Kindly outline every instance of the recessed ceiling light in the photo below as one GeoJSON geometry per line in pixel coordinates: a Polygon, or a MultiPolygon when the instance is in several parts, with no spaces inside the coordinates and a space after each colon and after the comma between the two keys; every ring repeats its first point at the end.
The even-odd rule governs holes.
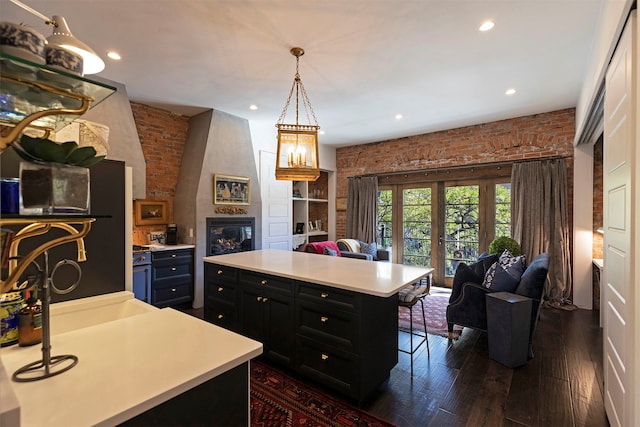
{"type": "Polygon", "coordinates": [[[253,104],[249,106],[249,109],[252,110],[256,110],[259,108],[254,104],[253,104]]]}
{"type": "Polygon", "coordinates": [[[506,95],[512,95],[516,93],[516,90],[512,88],[508,89],[505,92],[506,95]]]}
{"type": "Polygon", "coordinates": [[[108,51],[107,54],[108,57],[114,60],[121,60],[121,55],[114,51],[108,51]]]}
{"type": "Polygon", "coordinates": [[[398,120],[402,119],[403,118],[402,114],[396,114],[395,119],[398,120]]]}
{"type": "Polygon", "coordinates": [[[488,31],[494,28],[495,24],[493,21],[484,21],[479,28],[479,31],[484,32],[488,31]]]}

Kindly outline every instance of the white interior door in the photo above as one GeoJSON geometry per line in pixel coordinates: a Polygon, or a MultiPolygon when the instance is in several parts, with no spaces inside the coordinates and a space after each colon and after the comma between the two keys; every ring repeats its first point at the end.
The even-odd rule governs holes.
{"type": "Polygon", "coordinates": [[[291,181],[279,181],[275,179],[276,154],[264,151],[260,151],[260,173],[262,204],[262,248],[289,250],[292,249],[291,237],[292,233],[292,214],[291,199],[292,185],[291,181]]]}
{"type": "Polygon", "coordinates": [[[634,182],[634,170],[638,165],[636,160],[637,84],[637,49],[636,16],[634,11],[629,20],[607,71],[604,113],[604,143],[603,150],[604,172],[604,268],[601,282],[604,286],[604,328],[603,332],[605,409],[611,426],[637,426],[640,419],[638,384],[638,368],[640,364],[634,357],[639,330],[634,323],[634,317],[640,314],[634,311],[634,306],[638,306],[638,289],[635,279],[635,251],[633,235],[638,232],[638,225],[634,219],[639,213],[636,200],[640,189],[634,182]]]}

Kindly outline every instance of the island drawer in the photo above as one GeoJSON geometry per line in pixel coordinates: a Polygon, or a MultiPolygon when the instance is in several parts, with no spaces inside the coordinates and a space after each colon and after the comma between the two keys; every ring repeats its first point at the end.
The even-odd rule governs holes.
{"type": "Polygon", "coordinates": [[[218,302],[207,301],[205,311],[205,320],[224,328],[237,332],[236,319],[236,310],[233,304],[218,302]]]}
{"type": "Polygon", "coordinates": [[[358,316],[352,313],[339,310],[328,310],[325,304],[320,304],[304,301],[300,301],[296,311],[297,317],[298,333],[326,343],[336,345],[349,351],[354,351],[358,346],[358,316]]]}
{"type": "Polygon", "coordinates": [[[223,284],[236,286],[238,277],[238,269],[231,267],[215,264],[205,263],[207,276],[208,281],[217,285],[223,284]]]}
{"type": "Polygon", "coordinates": [[[241,270],[239,276],[239,282],[243,285],[248,285],[261,287],[265,287],[272,290],[289,294],[293,294],[293,280],[285,278],[252,272],[244,270],[241,270]]]}
{"type": "Polygon", "coordinates": [[[305,300],[313,302],[320,302],[334,308],[350,311],[357,310],[359,305],[359,297],[355,293],[331,287],[303,282],[297,282],[297,295],[301,300],[305,300]]]}
{"type": "Polygon", "coordinates": [[[301,373],[309,376],[315,380],[339,391],[349,396],[356,397],[359,392],[358,382],[359,380],[359,367],[358,358],[353,354],[331,346],[325,345],[321,345],[315,341],[304,337],[298,336],[297,350],[298,359],[297,370],[301,373]]]}

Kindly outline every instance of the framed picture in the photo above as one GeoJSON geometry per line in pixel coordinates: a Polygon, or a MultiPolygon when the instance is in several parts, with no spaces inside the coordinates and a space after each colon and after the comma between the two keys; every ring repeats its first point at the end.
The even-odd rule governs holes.
{"type": "Polygon", "coordinates": [[[295,234],[304,234],[304,224],[303,222],[299,222],[297,223],[296,224],[296,230],[295,234]]]}
{"type": "Polygon", "coordinates": [[[250,180],[248,177],[230,176],[218,174],[214,174],[213,181],[213,193],[214,204],[225,204],[248,205],[250,204],[250,180]]]}
{"type": "Polygon", "coordinates": [[[151,225],[166,224],[168,223],[167,212],[167,201],[142,200],[134,200],[135,220],[136,225],[151,225]]]}
{"type": "Polygon", "coordinates": [[[345,197],[340,197],[336,198],[336,210],[339,211],[346,211],[347,209],[347,198],[345,197]]]}

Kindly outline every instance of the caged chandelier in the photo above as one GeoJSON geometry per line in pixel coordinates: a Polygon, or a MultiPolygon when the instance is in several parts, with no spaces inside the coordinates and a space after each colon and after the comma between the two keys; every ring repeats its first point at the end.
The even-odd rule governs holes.
{"type": "Polygon", "coordinates": [[[276,175],[276,180],[309,181],[314,181],[318,179],[320,172],[318,158],[318,143],[317,138],[319,126],[312,107],[299,75],[299,59],[304,53],[304,49],[295,46],[289,52],[296,57],[296,72],[293,84],[280,117],[276,125],[278,132],[276,175]],[[284,122],[294,90],[295,90],[295,124],[285,124],[284,122]],[[314,124],[299,124],[299,100],[301,96],[306,115],[309,123],[309,111],[313,118],[314,124]]]}

